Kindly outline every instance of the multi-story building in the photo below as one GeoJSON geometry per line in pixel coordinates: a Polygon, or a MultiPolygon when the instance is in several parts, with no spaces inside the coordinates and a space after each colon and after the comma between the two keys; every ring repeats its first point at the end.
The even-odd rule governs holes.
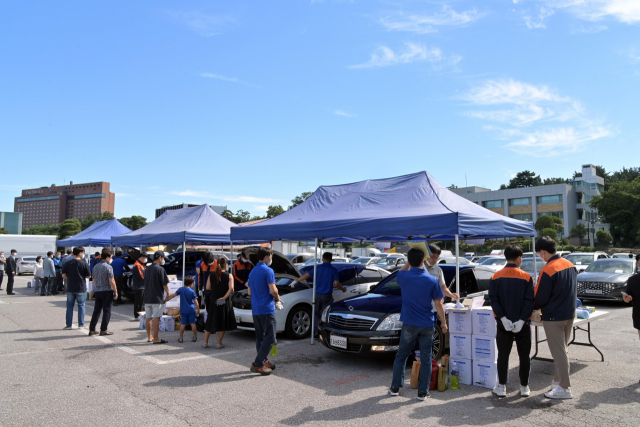
{"type": "MultiPolygon", "coordinates": [[[[176,210],[191,207],[201,206],[197,204],[191,204],[183,203],[177,205],[165,206],[156,209],[155,217],[156,219],[163,214],[166,210],[176,210]]],[[[223,211],[227,209],[227,205],[223,206],[209,205],[213,210],[219,214],[222,214],[223,211]]]]}
{"type": "Polygon", "coordinates": [[[14,211],[23,213],[23,227],[27,228],[36,225],[57,224],[62,223],[66,219],[75,218],[82,219],[89,215],[98,216],[105,212],[114,212],[115,194],[110,192],[110,184],[106,182],[75,184],[71,181],[69,185],[44,187],[22,190],[21,196],[15,198],[14,211]]]}
{"type": "Polygon", "coordinates": [[[493,191],[482,187],[467,187],[451,189],[455,193],[488,209],[505,216],[520,220],[535,222],[540,216],[549,215],[557,217],[563,220],[563,228],[558,237],[569,237],[571,229],[579,223],[585,225],[589,231],[589,241],[592,246],[594,234],[599,230],[609,231],[609,225],[600,222],[597,212],[587,204],[596,195],[600,195],[604,188],[604,178],[597,176],[595,165],[582,165],[582,176],[574,179],[567,184],[557,184],[511,189],[497,190],[493,191]]]}
{"type": "Polygon", "coordinates": [[[0,212],[0,228],[3,228],[9,232],[9,234],[22,234],[22,230],[23,214],[20,212],[0,212]]]}

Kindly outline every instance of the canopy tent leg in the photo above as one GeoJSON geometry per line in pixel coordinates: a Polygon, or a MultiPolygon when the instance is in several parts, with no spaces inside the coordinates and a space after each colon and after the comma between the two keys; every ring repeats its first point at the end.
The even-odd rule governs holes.
{"type": "Polygon", "coordinates": [[[233,251],[233,243],[234,242],[230,241],[230,258],[229,265],[231,269],[229,273],[233,275],[233,263],[234,265],[233,256],[234,256],[233,251]]]}
{"type": "Polygon", "coordinates": [[[538,277],[537,264],[537,258],[535,248],[535,236],[533,236],[532,239],[532,254],[534,262],[534,287],[536,283],[537,284],[538,277]]]}
{"type": "Polygon", "coordinates": [[[316,291],[316,280],[317,264],[318,242],[318,238],[315,238],[315,246],[314,251],[315,249],[314,264],[313,283],[312,306],[311,332],[311,340],[310,342],[313,346],[315,337],[314,338],[315,322],[315,313],[316,291]]]}
{"type": "Polygon", "coordinates": [[[455,245],[456,267],[456,295],[460,295],[460,272],[459,265],[460,267],[459,256],[459,236],[457,233],[455,236],[455,245]]]}
{"type": "Polygon", "coordinates": [[[184,241],[183,244],[183,254],[182,271],[183,273],[182,278],[183,278],[182,282],[182,286],[184,286],[184,282],[186,278],[186,241],[184,241]]]}

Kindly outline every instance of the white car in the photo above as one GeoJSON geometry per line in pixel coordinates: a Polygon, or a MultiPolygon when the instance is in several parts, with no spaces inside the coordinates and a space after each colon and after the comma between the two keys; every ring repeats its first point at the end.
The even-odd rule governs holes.
{"type": "Polygon", "coordinates": [[[382,257],[361,257],[352,261],[352,263],[356,264],[367,265],[373,265],[377,263],[381,258],[382,257]]]}
{"type": "MultiPolygon", "coordinates": [[[[629,254],[630,253],[616,253],[612,255],[611,258],[615,258],[630,259],[629,254]]],[[[633,255],[632,258],[635,258],[635,255],[633,255]]]]}
{"type": "Polygon", "coordinates": [[[478,265],[482,265],[482,266],[497,272],[498,271],[502,269],[507,263],[507,262],[506,258],[502,256],[503,257],[491,257],[486,259],[478,265]]]}
{"type": "MultiPolygon", "coordinates": [[[[312,307],[313,290],[311,280],[296,283],[295,279],[307,272],[313,273],[313,266],[305,266],[298,271],[288,259],[275,250],[271,267],[275,272],[276,284],[285,309],[275,311],[277,332],[286,332],[289,338],[300,339],[309,335],[311,331],[312,307]]],[[[346,294],[336,288],[333,293],[334,301],[339,301],[367,293],[371,288],[391,273],[373,266],[355,265],[351,263],[331,263],[338,269],[340,282],[346,289],[346,294]]],[[[238,329],[254,331],[254,327],[250,296],[243,290],[233,294],[233,305],[238,329]]],[[[251,247],[244,250],[254,266],[257,261],[257,248],[251,247]]]]}
{"type": "Polygon", "coordinates": [[[16,271],[18,275],[24,274],[25,273],[29,273],[33,274],[35,265],[36,256],[24,256],[16,260],[16,271]]]}
{"type": "Polygon", "coordinates": [[[578,273],[580,273],[587,269],[593,262],[599,259],[605,259],[609,258],[607,254],[603,252],[589,252],[583,253],[573,252],[564,258],[573,263],[578,273]]]}

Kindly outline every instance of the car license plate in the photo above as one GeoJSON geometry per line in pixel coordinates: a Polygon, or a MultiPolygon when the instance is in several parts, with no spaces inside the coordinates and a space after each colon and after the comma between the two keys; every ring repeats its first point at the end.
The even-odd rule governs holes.
{"type": "Polygon", "coordinates": [[[240,316],[237,316],[236,314],[235,319],[237,324],[240,324],[241,322],[240,316]]]}
{"type": "Polygon", "coordinates": [[[347,337],[336,336],[336,335],[331,334],[330,337],[330,345],[334,347],[345,349],[347,349],[347,337]]]}
{"type": "Polygon", "coordinates": [[[587,294],[601,294],[604,292],[601,290],[597,290],[587,289],[583,291],[587,294]]]}

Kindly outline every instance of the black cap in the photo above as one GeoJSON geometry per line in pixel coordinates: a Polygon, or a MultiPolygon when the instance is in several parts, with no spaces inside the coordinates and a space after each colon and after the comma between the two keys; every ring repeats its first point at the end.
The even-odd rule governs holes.
{"type": "Polygon", "coordinates": [[[154,256],[154,260],[156,260],[162,257],[166,257],[165,253],[163,251],[157,250],[159,251],[155,251],[154,256]]]}

